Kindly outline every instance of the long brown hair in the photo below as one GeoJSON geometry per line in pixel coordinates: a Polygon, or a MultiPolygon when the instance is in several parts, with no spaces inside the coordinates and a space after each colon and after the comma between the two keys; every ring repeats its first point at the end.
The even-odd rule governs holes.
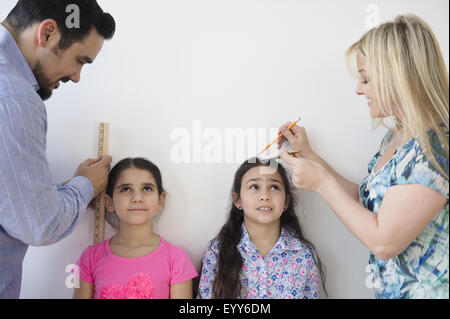
{"type": "MultiPolygon", "coordinates": [[[[240,274],[243,263],[242,257],[237,247],[241,239],[242,234],[242,230],[241,226],[244,220],[243,213],[232,204],[227,221],[221,229],[218,235],[215,239],[219,242],[219,256],[217,264],[217,272],[213,282],[212,293],[212,297],[221,299],[230,298],[238,298],[240,290],[240,274]]],[[[285,170],[281,164],[277,162],[277,171],[280,175],[286,190],[286,199],[290,198],[287,210],[282,215],[280,219],[280,225],[282,229],[289,232],[296,237],[311,250],[315,262],[319,269],[323,290],[327,296],[325,285],[325,276],[320,258],[314,252],[314,246],[303,234],[298,218],[295,213],[295,203],[288,177],[285,170]]],[[[255,167],[264,166],[269,166],[269,163],[264,163],[257,159],[253,158],[244,162],[235,173],[232,192],[239,196],[241,188],[242,179],[246,172],[255,167]]]]}

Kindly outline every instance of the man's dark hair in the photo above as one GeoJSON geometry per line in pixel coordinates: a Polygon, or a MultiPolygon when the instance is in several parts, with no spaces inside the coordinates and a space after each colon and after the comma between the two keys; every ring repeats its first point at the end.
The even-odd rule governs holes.
{"type": "Polygon", "coordinates": [[[96,0],[19,0],[7,17],[6,22],[19,34],[35,23],[40,22],[46,19],[52,19],[56,21],[61,35],[61,39],[58,45],[60,49],[64,50],[68,48],[75,42],[81,41],[89,34],[93,27],[107,40],[113,37],[115,30],[115,23],[114,19],[109,13],[105,13],[98,4],[96,0]],[[80,27],[68,28],[66,24],[66,19],[71,14],[65,11],[69,5],[77,5],[80,13],[80,27]]]}

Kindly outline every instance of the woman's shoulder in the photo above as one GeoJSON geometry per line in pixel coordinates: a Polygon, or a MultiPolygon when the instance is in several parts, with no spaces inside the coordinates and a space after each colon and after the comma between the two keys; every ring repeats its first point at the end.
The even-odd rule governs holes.
{"type": "MultiPolygon", "coordinates": [[[[428,133],[428,138],[435,158],[439,164],[444,166],[443,168],[447,170],[449,169],[449,159],[444,147],[441,142],[439,135],[436,131],[432,130],[430,130],[426,133],[428,133]]],[[[444,139],[445,137],[448,141],[449,135],[449,131],[445,129],[442,133],[444,139]]]]}
{"type": "MultiPolygon", "coordinates": [[[[394,185],[409,184],[419,184],[431,187],[448,198],[448,178],[443,175],[439,169],[435,167],[433,163],[427,156],[421,146],[419,138],[412,138],[402,149],[396,156],[394,173],[391,178],[391,183],[394,185]]],[[[430,143],[433,150],[433,155],[438,164],[443,170],[448,172],[449,160],[439,141],[439,140],[433,132],[429,132],[430,143]]]]}
{"type": "MultiPolygon", "coordinates": [[[[430,159],[426,155],[421,145],[419,137],[414,137],[405,145],[399,155],[400,157],[399,161],[397,161],[403,165],[398,165],[399,168],[406,167],[409,165],[414,164],[423,169],[428,169],[432,171],[438,171],[431,163],[430,159]]],[[[433,155],[438,163],[441,165],[444,170],[448,170],[449,160],[442,145],[436,132],[432,131],[428,131],[428,140],[429,140],[433,155]]],[[[448,139],[448,131],[446,134],[448,139]]]]}

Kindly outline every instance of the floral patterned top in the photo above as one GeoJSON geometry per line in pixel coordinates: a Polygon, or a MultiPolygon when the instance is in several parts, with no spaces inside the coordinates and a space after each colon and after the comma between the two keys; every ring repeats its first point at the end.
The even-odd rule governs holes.
{"type": "MultiPolygon", "coordinates": [[[[361,184],[359,188],[360,200],[365,207],[374,213],[378,213],[386,191],[390,186],[406,184],[421,184],[432,188],[447,198],[447,203],[411,244],[399,255],[388,260],[380,260],[370,251],[369,265],[372,276],[372,282],[376,298],[449,298],[449,207],[448,203],[449,193],[449,182],[427,159],[416,138],[412,138],[408,143],[398,148],[396,154],[377,172],[373,171],[381,155],[388,147],[394,135],[390,130],[383,139],[382,147],[369,164],[369,174],[361,184]]],[[[433,149],[437,152],[436,158],[440,165],[448,172],[449,162],[440,144],[436,134],[428,132],[433,149]]]]}
{"type": "MultiPolygon", "coordinates": [[[[314,251],[302,243],[288,231],[283,229],[279,239],[270,252],[263,259],[251,240],[244,223],[242,227],[243,233],[240,242],[237,247],[243,258],[243,264],[240,276],[240,282],[241,286],[239,298],[246,299],[314,299],[319,297],[319,271],[313,255],[314,251]]],[[[203,258],[203,267],[200,275],[199,292],[198,298],[212,298],[212,287],[216,272],[216,265],[218,260],[220,243],[214,238],[209,244],[203,258]]]]}

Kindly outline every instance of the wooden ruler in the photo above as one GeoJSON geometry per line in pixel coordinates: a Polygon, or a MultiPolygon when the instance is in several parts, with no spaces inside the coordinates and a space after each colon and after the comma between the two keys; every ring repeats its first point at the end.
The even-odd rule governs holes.
{"type": "MultiPolygon", "coordinates": [[[[105,192],[102,192],[96,199],[94,225],[94,244],[104,241],[105,212],[105,208],[104,197],[105,192]]],[[[108,154],[109,132],[109,123],[100,123],[99,129],[98,142],[98,156],[100,157],[108,154]]]]}

